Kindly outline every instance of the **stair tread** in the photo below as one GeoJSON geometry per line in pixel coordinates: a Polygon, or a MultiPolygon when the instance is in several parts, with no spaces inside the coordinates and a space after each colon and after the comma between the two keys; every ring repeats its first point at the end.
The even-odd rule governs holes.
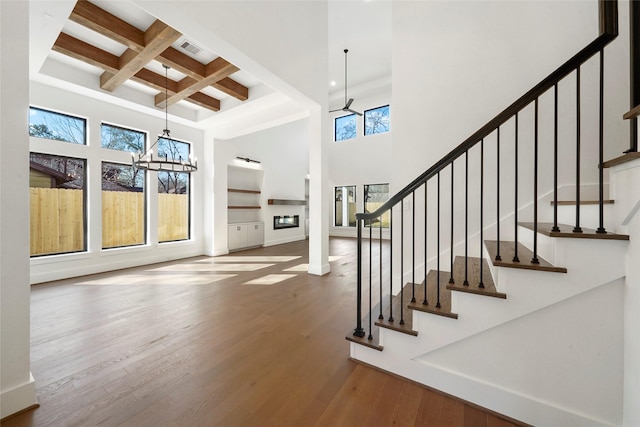
{"type": "MultiPolygon", "coordinates": [[[[608,233],[597,233],[596,230],[582,227],[582,233],[573,233],[574,226],[563,224],[558,224],[559,232],[552,231],[553,223],[538,223],[537,231],[540,233],[550,237],[569,238],[583,238],[592,239],[615,240],[629,240],[629,236],[607,232],[608,233]]],[[[534,223],[523,222],[518,224],[528,229],[533,230],[534,228],[534,223]]]]}
{"type": "Polygon", "coordinates": [[[530,261],[533,257],[533,252],[521,243],[517,243],[518,256],[520,262],[513,261],[515,250],[515,242],[509,241],[500,241],[500,250],[501,260],[496,260],[497,250],[497,241],[484,241],[485,245],[494,266],[544,271],[562,273],[566,273],[567,269],[563,267],[556,267],[538,255],[539,264],[535,264],[530,261]]]}
{"type": "Polygon", "coordinates": [[[627,120],[629,119],[636,118],[640,116],[640,105],[637,105],[623,115],[623,119],[627,120]]]}
{"type": "Polygon", "coordinates": [[[368,339],[369,332],[369,328],[368,315],[362,320],[362,326],[365,331],[365,335],[362,337],[360,337],[353,335],[354,330],[352,328],[345,336],[346,340],[380,351],[383,351],[383,346],[379,344],[380,342],[379,331],[379,327],[373,326],[371,331],[372,339],[368,339]]]}
{"type": "MultiPolygon", "coordinates": [[[[375,325],[381,327],[415,336],[419,335],[417,331],[413,330],[412,325],[413,318],[412,313],[405,310],[403,310],[404,314],[403,319],[405,324],[400,324],[400,312],[402,305],[400,292],[392,298],[392,311],[387,305],[387,309],[383,313],[383,318],[379,320],[379,311],[378,315],[374,315],[375,321],[375,325]],[[394,320],[390,322],[390,314],[393,312],[394,320]]],[[[407,283],[404,287],[404,301],[406,302],[411,300],[412,294],[412,283],[407,283]]],[[[416,283],[416,287],[421,286],[416,283]]],[[[416,301],[418,297],[416,293],[416,301]]]]}
{"type": "Polygon", "coordinates": [[[630,152],[616,158],[615,158],[603,163],[603,168],[608,168],[634,160],[640,158],[640,152],[630,152]]]}
{"type": "Polygon", "coordinates": [[[453,276],[455,283],[448,283],[447,288],[452,290],[494,297],[501,298],[506,298],[506,294],[497,291],[488,263],[485,259],[474,257],[467,257],[467,277],[468,285],[464,285],[465,273],[465,256],[456,256],[454,262],[454,274],[453,276]],[[483,264],[482,278],[483,288],[479,288],[480,278],[480,264],[481,260],[483,264]]]}
{"type": "MultiPolygon", "coordinates": [[[[576,205],[576,201],[574,200],[558,200],[557,203],[558,206],[574,206],[576,205]]],[[[599,200],[581,200],[579,205],[597,205],[599,204],[599,200]]],[[[614,200],[609,199],[607,200],[603,200],[603,204],[614,204],[614,200]]],[[[554,201],[550,201],[550,205],[552,206],[556,204],[554,201]]]]}
{"type": "Polygon", "coordinates": [[[436,270],[430,270],[427,275],[427,300],[428,304],[424,304],[424,281],[420,284],[416,284],[416,303],[409,302],[407,307],[411,309],[452,318],[457,319],[459,314],[451,312],[451,290],[447,288],[450,276],[450,272],[440,271],[440,308],[436,307],[437,299],[437,277],[438,275],[436,270]]]}

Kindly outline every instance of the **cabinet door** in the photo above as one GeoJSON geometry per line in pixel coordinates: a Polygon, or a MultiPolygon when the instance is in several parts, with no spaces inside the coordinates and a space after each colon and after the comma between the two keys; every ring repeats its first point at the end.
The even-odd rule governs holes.
{"type": "Polygon", "coordinates": [[[252,223],[247,225],[248,229],[247,234],[247,246],[258,246],[264,244],[264,223],[252,223]]]}
{"type": "Polygon", "coordinates": [[[233,224],[228,227],[229,232],[228,239],[228,246],[229,250],[239,249],[247,246],[247,224],[233,224]]]}

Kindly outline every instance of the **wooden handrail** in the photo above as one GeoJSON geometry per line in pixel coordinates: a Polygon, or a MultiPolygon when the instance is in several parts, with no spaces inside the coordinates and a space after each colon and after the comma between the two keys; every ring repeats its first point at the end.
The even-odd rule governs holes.
{"type": "Polygon", "coordinates": [[[599,14],[600,34],[597,38],[562,65],[473,134],[392,197],[375,211],[371,213],[357,213],[356,218],[362,220],[370,220],[378,217],[401,201],[406,197],[474,146],[482,139],[486,137],[516,114],[527,106],[565,77],[600,51],[618,36],[618,15],[617,0],[599,0],[599,14]]]}

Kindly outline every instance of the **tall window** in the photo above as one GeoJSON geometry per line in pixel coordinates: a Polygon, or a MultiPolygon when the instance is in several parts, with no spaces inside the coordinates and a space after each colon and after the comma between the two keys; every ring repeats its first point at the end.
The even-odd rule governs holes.
{"type": "Polygon", "coordinates": [[[356,114],[351,114],[349,115],[335,118],[335,141],[341,141],[356,138],[356,114]]]}
{"type": "Polygon", "coordinates": [[[389,124],[390,120],[389,111],[389,105],[387,105],[364,111],[364,116],[365,130],[364,132],[365,136],[375,134],[387,132],[389,131],[389,124]]]}
{"type": "Polygon", "coordinates": [[[101,144],[102,148],[111,149],[136,153],[137,152],[144,152],[146,135],[145,133],[102,123],[101,128],[101,144]]]}
{"type": "Polygon", "coordinates": [[[86,120],[84,119],[50,111],[34,107],[30,107],[29,122],[29,132],[30,136],[41,138],[68,142],[78,144],[86,144],[86,120]]]}
{"type": "MultiPolygon", "coordinates": [[[[178,172],[158,172],[158,238],[159,242],[183,240],[190,239],[190,190],[190,174],[178,172]]],[[[176,160],[187,160],[190,155],[190,144],[171,139],[161,138],[158,144],[158,156],[176,160]]]]}
{"type": "Polygon", "coordinates": [[[30,252],[31,256],[47,255],[86,251],[86,209],[85,182],[86,160],[36,153],[30,153],[30,252]]]}
{"type": "Polygon", "coordinates": [[[144,192],[145,184],[145,176],[144,172],[129,165],[102,162],[102,249],[142,244],[146,243],[145,204],[144,192]]]}
{"type": "Polygon", "coordinates": [[[356,227],[356,186],[342,186],[335,188],[335,226],[356,227]]]}
{"type": "MultiPolygon", "coordinates": [[[[371,213],[375,211],[389,199],[389,183],[385,184],[376,184],[364,185],[364,201],[365,213],[371,213]]],[[[390,212],[388,211],[382,215],[380,219],[375,219],[370,222],[365,223],[365,226],[370,226],[388,228],[390,221],[390,212]]]]}

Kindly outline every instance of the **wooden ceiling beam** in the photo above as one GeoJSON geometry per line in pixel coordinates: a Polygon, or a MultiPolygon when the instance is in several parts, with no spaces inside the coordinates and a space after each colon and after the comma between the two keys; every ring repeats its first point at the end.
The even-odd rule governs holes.
{"type": "Polygon", "coordinates": [[[211,86],[220,91],[228,95],[236,98],[242,101],[248,100],[249,94],[249,89],[245,86],[232,79],[227,77],[219,81],[212,84],[211,86]]]}
{"type": "MultiPolygon", "coordinates": [[[[227,77],[238,70],[236,66],[232,64],[220,57],[206,65],[206,77],[198,81],[187,76],[178,82],[178,92],[169,96],[166,102],[171,105],[181,100],[222,79],[227,77]]],[[[154,100],[157,107],[164,107],[165,101],[165,93],[159,93],[154,100]]]]}
{"type": "Polygon", "coordinates": [[[182,34],[167,25],[160,20],[156,20],[145,32],[145,46],[139,53],[129,48],[120,58],[120,67],[119,71],[115,73],[107,72],[103,73],[100,78],[100,87],[105,90],[112,91],[120,86],[166,49],[182,35],[182,34]]]}

